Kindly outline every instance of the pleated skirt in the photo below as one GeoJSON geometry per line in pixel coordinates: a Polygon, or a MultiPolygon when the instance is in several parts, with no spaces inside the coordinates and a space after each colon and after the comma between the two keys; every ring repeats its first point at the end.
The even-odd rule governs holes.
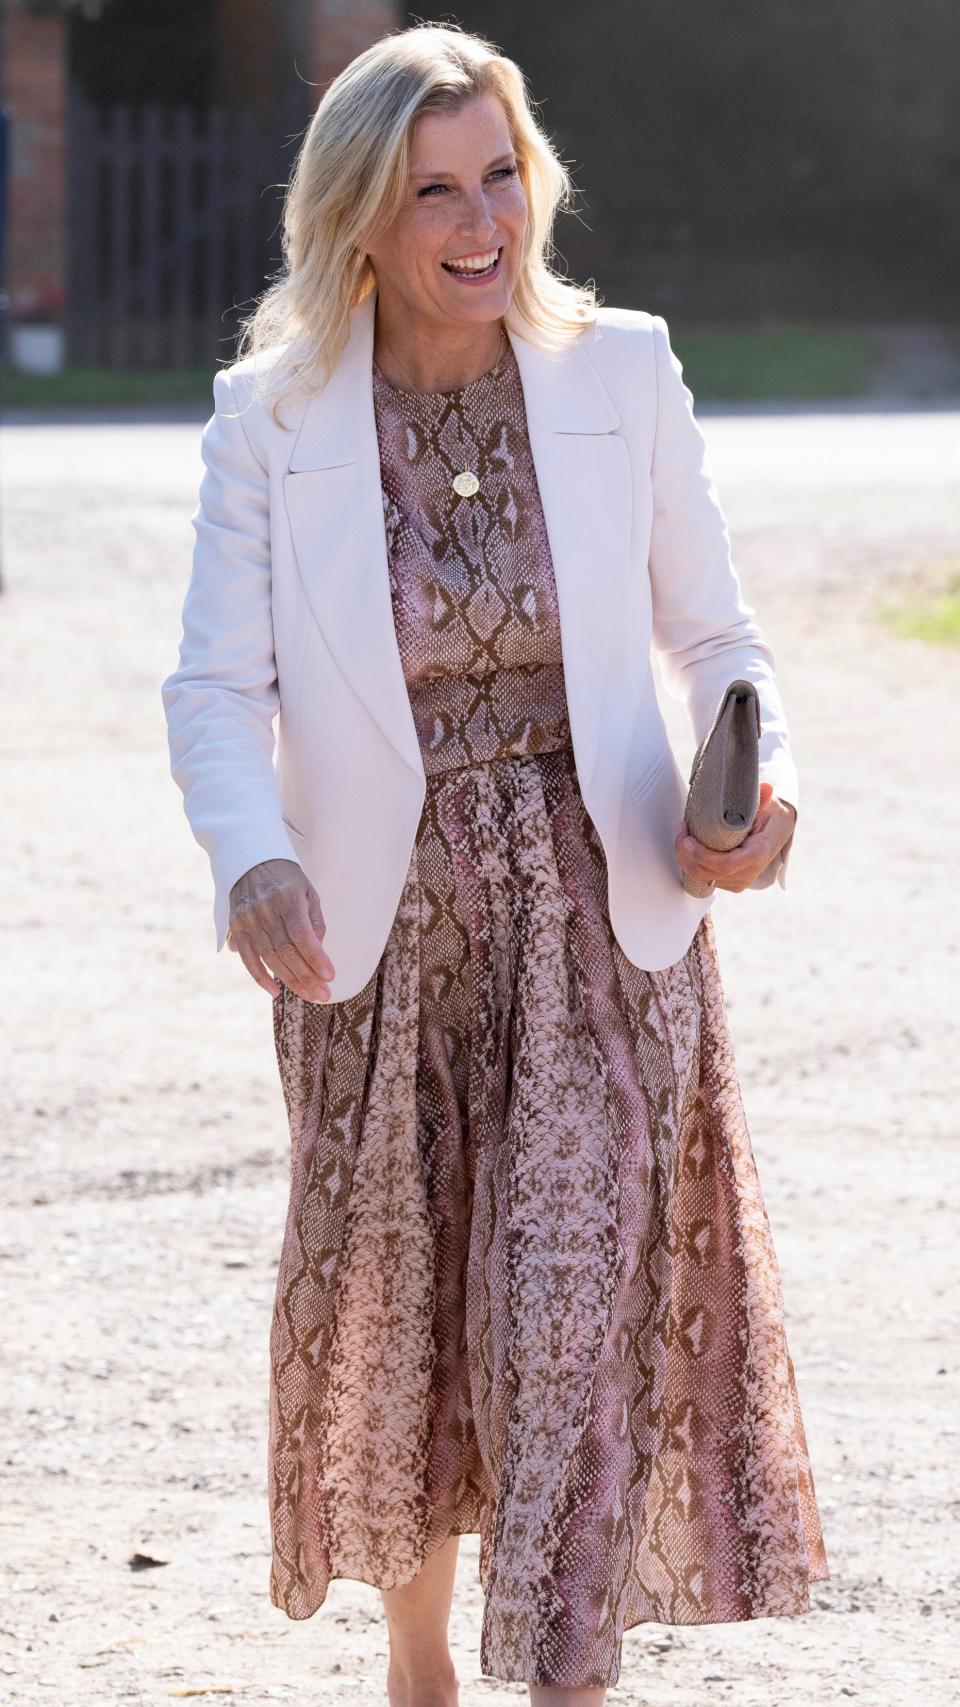
{"type": "Polygon", "coordinates": [[[273,1004],[275,1047],[291,1135],[291,1190],[272,1321],[269,1488],[273,1549],[270,1598],[294,1620],[314,1615],[337,1576],[387,1589],[409,1581],[450,1534],[477,1533],[484,1609],[479,1652],[484,1676],[563,1688],[617,1684],[623,1631],[643,1621],[680,1625],[806,1613],[811,1583],[830,1576],[782,1306],[780,1276],[738,1084],[709,910],[682,959],[663,971],[639,970],[621,951],[609,921],[605,854],[580,793],[571,747],[553,751],[470,764],[429,777],[424,809],[392,932],[369,984],[344,1003],[314,1004],[284,988],[273,1004]]]}

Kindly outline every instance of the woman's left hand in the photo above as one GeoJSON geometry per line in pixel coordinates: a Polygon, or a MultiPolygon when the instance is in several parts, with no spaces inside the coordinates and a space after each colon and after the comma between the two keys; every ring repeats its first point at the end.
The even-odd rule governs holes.
{"type": "Polygon", "coordinates": [[[717,888],[740,892],[747,888],[775,857],[789,839],[797,820],[797,811],[793,805],[774,796],[772,783],[762,782],[760,786],[760,805],[750,832],[740,845],[727,851],[711,850],[681,827],[675,838],[675,853],[682,871],[701,881],[714,881],[717,888]]]}

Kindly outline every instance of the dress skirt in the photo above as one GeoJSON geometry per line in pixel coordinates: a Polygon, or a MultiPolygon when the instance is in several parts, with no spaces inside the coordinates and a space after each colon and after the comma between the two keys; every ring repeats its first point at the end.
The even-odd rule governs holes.
{"type": "Polygon", "coordinates": [[[477,1533],[484,1606],[479,1655],[484,1676],[566,1688],[616,1684],[624,1631],[642,1621],[681,1625],[803,1613],[828,1566],[784,1318],[780,1276],[742,1105],[709,910],[682,958],[663,971],[640,970],[622,952],[610,923],[604,849],[580,792],[565,700],[555,590],[527,441],[515,357],[456,394],[402,393],[374,373],[396,630],[426,765],[425,803],[395,919],[377,968],[362,991],[341,1002],[314,1004],[283,987],[273,1006],[274,1040],[291,1135],[291,1188],[271,1332],[270,1497],[273,1543],[271,1598],[293,1620],[313,1616],[337,1576],[387,1589],[410,1581],[450,1534],[477,1533]],[[450,494],[450,471],[466,465],[482,477],[471,500],[450,494]]]}
{"type": "Polygon", "coordinates": [[[709,910],[683,959],[662,972],[641,971],[626,958],[609,929],[603,851],[580,797],[570,749],[445,773],[432,782],[397,917],[377,974],[357,996],[329,1007],[282,990],[274,1005],[275,1041],[292,1133],[293,1181],[272,1336],[271,1501],[275,1540],[271,1598],[294,1619],[313,1614],[335,1575],[388,1588],[409,1581],[450,1533],[480,1532],[481,1671],[503,1680],[569,1687],[617,1683],[622,1632],[642,1620],[681,1625],[805,1612],[827,1565],[783,1312],[779,1274],[738,1087],[709,910]]]}

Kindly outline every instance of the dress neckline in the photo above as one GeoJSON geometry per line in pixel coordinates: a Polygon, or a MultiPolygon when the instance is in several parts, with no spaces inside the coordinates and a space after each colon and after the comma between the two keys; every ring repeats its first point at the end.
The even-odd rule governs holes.
{"type": "Polygon", "coordinates": [[[496,363],[474,380],[461,387],[429,392],[411,390],[397,386],[388,379],[374,358],[372,364],[374,375],[383,388],[401,398],[413,400],[422,403],[463,398],[476,390],[496,382],[508,369],[513,348],[508,337],[496,363]]]}

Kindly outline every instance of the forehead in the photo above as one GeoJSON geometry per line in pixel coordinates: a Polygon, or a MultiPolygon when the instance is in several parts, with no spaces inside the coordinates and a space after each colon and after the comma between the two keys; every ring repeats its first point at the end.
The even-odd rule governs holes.
{"type": "Polygon", "coordinates": [[[425,112],[414,124],[410,152],[411,176],[442,176],[459,165],[480,158],[482,163],[492,163],[513,151],[506,111],[495,95],[472,96],[458,111],[447,113],[425,112]]]}

